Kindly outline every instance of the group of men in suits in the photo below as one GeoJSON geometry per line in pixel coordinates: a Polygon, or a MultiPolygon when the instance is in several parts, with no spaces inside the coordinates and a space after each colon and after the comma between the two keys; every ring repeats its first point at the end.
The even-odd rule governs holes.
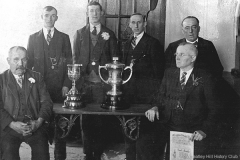
{"type": "MultiPolygon", "coordinates": [[[[141,160],[148,159],[160,159],[162,158],[169,159],[169,152],[170,148],[169,144],[170,140],[170,131],[179,131],[192,133],[192,140],[196,141],[194,151],[194,155],[218,154],[216,147],[222,146],[223,139],[231,134],[224,134],[228,131],[222,125],[226,123],[226,119],[233,119],[230,123],[236,123],[236,118],[239,114],[236,109],[239,104],[239,98],[236,94],[222,77],[223,67],[221,63],[216,50],[212,42],[199,37],[200,28],[198,18],[189,15],[188,17],[184,18],[181,25],[184,38],[169,44],[165,52],[165,72],[157,94],[152,102],[153,107],[145,113],[146,117],[154,124],[148,126],[148,130],[142,131],[139,138],[136,143],[136,149],[137,159],[141,160]]],[[[236,129],[234,125],[232,124],[228,127],[236,129]]]]}
{"type": "MultiPolygon", "coordinates": [[[[1,99],[0,113],[1,119],[1,151],[3,151],[3,159],[9,160],[14,159],[19,159],[18,149],[22,141],[29,143],[32,148],[32,159],[49,159],[49,154],[45,127],[52,114],[52,102],[63,102],[63,98],[68,93],[71,83],[67,76],[67,64],[73,63],[82,64],[81,71],[81,77],[77,85],[83,94],[83,100],[87,103],[103,103],[105,92],[111,88],[107,85],[101,82],[98,71],[98,66],[112,62],[112,57],[120,57],[122,63],[133,66],[133,74],[131,80],[123,86],[124,100],[130,103],[145,103],[152,104],[153,108],[146,112],[146,117],[142,119],[141,125],[140,136],[136,143],[125,139],[128,145],[126,149],[127,159],[158,159],[162,155],[154,149],[161,147],[162,151],[169,138],[169,131],[173,130],[193,133],[193,140],[201,141],[195,145],[203,147],[200,142],[206,142],[211,139],[213,123],[216,119],[217,111],[220,105],[215,93],[216,81],[212,78],[221,77],[223,68],[213,43],[198,36],[200,30],[199,21],[196,17],[189,16],[182,20],[182,31],[185,38],[169,44],[164,54],[163,47],[158,40],[144,32],[147,22],[144,15],[137,13],[131,14],[129,26],[133,32],[133,36],[129,38],[123,46],[123,53],[120,54],[115,33],[100,23],[101,16],[103,15],[102,7],[97,1],[90,1],[87,7],[87,15],[89,19],[89,23],[75,33],[72,54],[69,36],[57,30],[54,25],[58,18],[56,9],[50,5],[43,9],[42,18],[44,25],[43,29],[29,37],[27,51],[22,47],[17,46],[10,49],[8,59],[10,69],[0,75],[1,99]],[[181,76],[182,72],[186,72],[185,78],[181,83],[181,76]],[[22,80],[22,85],[18,83],[19,76],[22,80]],[[162,123],[150,123],[158,121],[162,123]],[[156,148],[155,142],[159,142],[156,148]]],[[[82,115],[81,124],[84,152],[87,160],[99,160],[104,149],[106,137],[106,128],[109,118],[92,115],[82,115]]],[[[62,160],[67,157],[57,157],[62,160]]]]}

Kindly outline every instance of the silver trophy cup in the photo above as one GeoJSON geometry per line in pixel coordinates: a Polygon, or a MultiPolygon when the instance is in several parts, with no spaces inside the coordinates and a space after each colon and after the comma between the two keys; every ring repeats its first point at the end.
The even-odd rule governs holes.
{"type": "Polygon", "coordinates": [[[72,87],[68,93],[67,96],[66,101],[65,99],[63,108],[73,109],[71,110],[79,109],[85,107],[84,103],[81,100],[81,96],[80,92],[76,89],[76,82],[80,77],[80,66],[83,66],[80,64],[69,64],[67,65],[68,69],[68,76],[69,78],[72,82],[72,87]]]}
{"type": "Polygon", "coordinates": [[[105,100],[106,101],[101,104],[101,107],[107,109],[116,110],[125,109],[129,107],[129,105],[125,103],[122,97],[122,93],[119,89],[119,86],[129,81],[132,75],[132,65],[125,67],[125,64],[120,63],[116,60],[118,60],[118,57],[113,57],[113,63],[104,64],[106,65],[104,66],[99,66],[99,75],[102,81],[112,86],[112,89],[106,93],[105,100]],[[131,70],[130,74],[127,80],[123,81],[122,76],[123,71],[129,69],[131,70]],[[102,68],[108,71],[108,79],[106,80],[103,79],[100,71],[101,71],[102,68]]]}

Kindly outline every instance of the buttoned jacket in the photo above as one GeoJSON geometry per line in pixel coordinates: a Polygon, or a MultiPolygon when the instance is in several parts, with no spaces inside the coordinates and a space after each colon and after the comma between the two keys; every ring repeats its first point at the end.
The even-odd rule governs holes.
{"type": "MultiPolygon", "coordinates": [[[[32,111],[33,117],[35,120],[39,118],[40,117],[49,122],[51,118],[52,114],[53,104],[51,100],[48,92],[47,92],[45,84],[42,77],[41,77],[40,73],[32,71],[27,69],[24,75],[24,77],[23,84],[27,107],[32,111]]],[[[1,94],[0,99],[1,97],[0,105],[1,123],[2,137],[5,133],[6,135],[5,128],[13,121],[15,121],[19,113],[20,105],[18,93],[16,84],[17,85],[18,85],[13,75],[10,70],[7,70],[0,75],[0,92],[1,94]]]]}
{"type": "Polygon", "coordinates": [[[185,85],[184,89],[181,88],[180,81],[180,69],[172,68],[168,68],[165,72],[158,94],[157,98],[154,100],[159,108],[161,122],[165,123],[169,122],[173,112],[172,111],[176,109],[183,109],[183,116],[184,122],[188,132],[193,132],[197,130],[201,130],[207,134],[214,126],[217,121],[218,113],[222,111],[222,107],[219,100],[216,88],[216,83],[212,75],[201,69],[194,68],[190,76],[185,85]]]}
{"type": "Polygon", "coordinates": [[[100,65],[104,65],[107,63],[112,62],[112,57],[117,56],[118,56],[118,51],[117,40],[113,31],[112,31],[103,25],[101,25],[101,29],[99,33],[97,38],[97,42],[91,51],[91,42],[90,31],[90,26],[89,24],[76,31],[73,42],[73,62],[75,63],[82,64],[82,65],[81,69],[83,73],[86,73],[86,69],[89,63],[91,63],[90,56],[91,52],[93,53],[91,54],[95,54],[97,62],[96,66],[100,65]]]}
{"type": "MultiPolygon", "coordinates": [[[[71,81],[69,81],[67,74],[67,64],[72,64],[72,52],[71,47],[70,40],[68,35],[59,31],[55,28],[54,30],[54,34],[50,43],[51,47],[50,53],[51,52],[52,52],[56,55],[57,67],[58,68],[54,70],[58,73],[59,81],[55,83],[61,83],[60,86],[66,86],[70,88],[71,86],[71,81]]],[[[27,51],[29,60],[28,61],[27,67],[37,72],[40,72],[44,78],[47,72],[50,68],[47,68],[47,66],[45,62],[46,58],[44,52],[44,43],[46,43],[46,40],[44,36],[43,30],[41,30],[31,35],[30,36],[28,42],[27,51]]]]}

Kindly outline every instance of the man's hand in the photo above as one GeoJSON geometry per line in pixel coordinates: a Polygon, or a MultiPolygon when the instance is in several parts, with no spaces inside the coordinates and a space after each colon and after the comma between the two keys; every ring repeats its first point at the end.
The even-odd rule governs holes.
{"type": "Polygon", "coordinates": [[[31,130],[31,125],[29,125],[26,123],[21,122],[17,121],[17,122],[12,121],[9,125],[9,127],[16,131],[16,132],[25,136],[26,135],[27,135],[31,134],[32,128],[31,130]]]}
{"type": "Polygon", "coordinates": [[[42,125],[43,121],[43,119],[42,118],[38,118],[38,120],[33,120],[29,123],[31,123],[31,128],[32,132],[34,132],[42,125]]]}
{"type": "Polygon", "coordinates": [[[158,106],[157,108],[156,106],[152,108],[145,112],[145,116],[152,122],[154,121],[155,117],[155,115],[158,120],[159,118],[158,106]]]}
{"type": "Polygon", "coordinates": [[[62,96],[65,97],[66,97],[67,93],[68,95],[69,89],[69,88],[65,86],[63,86],[62,89],[62,96]]]}
{"type": "Polygon", "coordinates": [[[203,131],[199,130],[197,132],[196,130],[193,134],[191,139],[194,140],[200,141],[205,138],[206,138],[206,135],[203,131]]]}

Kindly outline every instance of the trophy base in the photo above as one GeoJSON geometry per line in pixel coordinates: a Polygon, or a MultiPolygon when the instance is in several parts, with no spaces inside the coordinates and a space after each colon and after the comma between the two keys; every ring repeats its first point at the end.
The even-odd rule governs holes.
{"type": "Polygon", "coordinates": [[[83,102],[77,101],[71,101],[65,100],[64,103],[63,108],[70,109],[71,110],[75,110],[80,109],[85,107],[85,104],[83,102]]]}
{"type": "Polygon", "coordinates": [[[105,102],[101,104],[101,108],[107,109],[110,110],[122,110],[126,109],[130,107],[130,105],[125,102],[122,97],[122,95],[106,95],[105,102]]]}

